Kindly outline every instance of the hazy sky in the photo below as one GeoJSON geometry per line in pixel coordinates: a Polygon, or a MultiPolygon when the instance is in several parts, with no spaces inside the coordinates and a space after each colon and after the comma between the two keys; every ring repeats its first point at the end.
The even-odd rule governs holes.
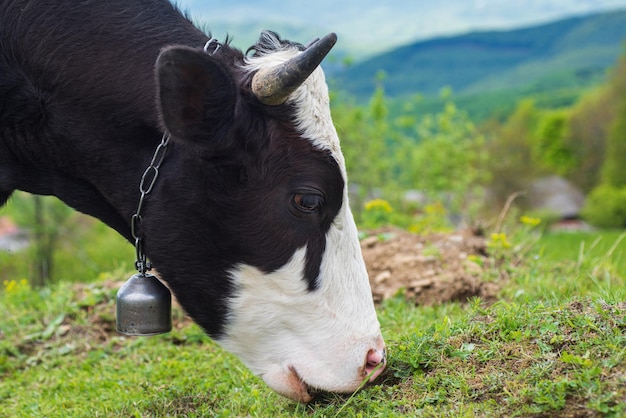
{"type": "Polygon", "coordinates": [[[592,12],[619,9],[626,9],[626,0],[412,0],[226,0],[222,1],[208,0],[174,0],[180,5],[190,11],[192,15],[207,22],[236,23],[253,21],[274,22],[283,22],[326,31],[335,31],[347,42],[352,44],[371,45],[373,49],[382,49],[436,36],[458,34],[472,30],[487,29],[505,29],[543,23],[565,17],[592,12]]]}

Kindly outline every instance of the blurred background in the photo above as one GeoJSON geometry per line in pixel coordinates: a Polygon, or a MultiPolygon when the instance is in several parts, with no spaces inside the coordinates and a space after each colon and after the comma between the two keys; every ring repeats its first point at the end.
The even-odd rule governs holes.
{"type": "MultiPolygon", "coordinates": [[[[626,224],[626,1],[610,0],[587,1],[577,0],[507,2],[499,0],[390,1],[262,1],[242,0],[230,2],[187,0],[177,2],[199,26],[221,40],[231,35],[233,44],[245,50],[254,43],[262,29],[272,29],[286,38],[304,43],[332,31],[339,35],[339,43],[324,64],[331,93],[333,116],[341,139],[351,183],[351,203],[360,229],[394,225],[419,234],[469,228],[480,230],[501,229],[499,217],[505,207],[510,219],[540,222],[545,233],[565,230],[593,234],[620,234],[626,224]]],[[[87,281],[118,271],[122,277],[133,268],[134,249],[98,221],[74,212],[55,199],[16,193],[8,205],[0,210],[0,281],[26,279],[37,286],[62,280],[87,281]]]]}

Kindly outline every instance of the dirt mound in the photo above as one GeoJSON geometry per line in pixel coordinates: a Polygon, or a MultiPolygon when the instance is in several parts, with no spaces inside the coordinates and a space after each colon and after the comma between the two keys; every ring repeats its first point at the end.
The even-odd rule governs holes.
{"type": "Polygon", "coordinates": [[[483,237],[475,235],[469,231],[461,231],[450,234],[436,234],[425,236],[413,234],[397,229],[387,229],[373,232],[360,243],[369,274],[375,302],[379,302],[402,292],[417,305],[429,305],[455,301],[465,302],[472,297],[479,297],[483,300],[488,301],[495,299],[499,287],[494,281],[485,281],[486,273],[483,267],[488,264],[486,241],[483,237]]]}

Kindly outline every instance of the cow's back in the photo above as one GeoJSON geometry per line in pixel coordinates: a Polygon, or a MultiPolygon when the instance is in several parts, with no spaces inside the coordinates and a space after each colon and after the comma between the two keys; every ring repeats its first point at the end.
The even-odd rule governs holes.
{"type": "MultiPolygon", "coordinates": [[[[128,1],[123,0],[89,1],[60,0],[41,8],[38,2],[19,0],[0,0],[0,48],[5,60],[0,65],[9,67],[10,84],[3,89],[19,86],[19,92],[28,87],[30,95],[35,94],[47,101],[59,101],[80,100],[82,109],[95,103],[98,111],[105,114],[113,112],[130,113],[135,120],[139,114],[154,123],[154,104],[146,102],[146,98],[154,96],[153,66],[161,47],[173,43],[200,46],[204,36],[166,0],[156,7],[154,1],[128,1]]],[[[3,70],[0,77],[5,78],[3,70]]]]}

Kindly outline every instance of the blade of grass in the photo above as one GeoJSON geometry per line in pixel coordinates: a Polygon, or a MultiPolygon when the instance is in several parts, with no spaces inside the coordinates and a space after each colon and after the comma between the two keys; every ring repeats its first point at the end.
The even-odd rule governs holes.
{"type": "Polygon", "coordinates": [[[359,386],[339,409],[335,414],[334,416],[337,417],[352,401],[357,392],[361,390],[369,381],[369,380],[373,374],[381,368],[386,363],[380,363],[365,377],[359,386]]]}

